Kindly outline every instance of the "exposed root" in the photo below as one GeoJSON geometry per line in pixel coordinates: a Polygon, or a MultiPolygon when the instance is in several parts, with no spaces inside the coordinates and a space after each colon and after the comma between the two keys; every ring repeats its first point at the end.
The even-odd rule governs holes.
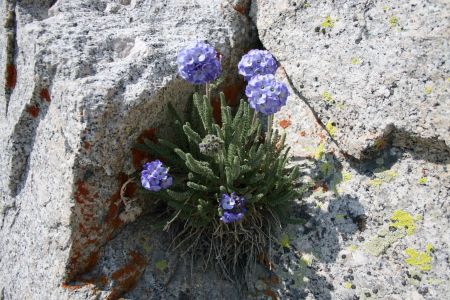
{"type": "Polygon", "coordinates": [[[251,271],[257,260],[257,256],[261,253],[266,253],[266,250],[271,248],[271,241],[274,237],[273,233],[277,231],[281,224],[277,216],[271,212],[270,208],[265,209],[256,210],[242,221],[229,223],[225,223],[218,219],[211,220],[211,223],[203,227],[193,227],[188,225],[188,222],[179,220],[172,225],[170,231],[172,240],[171,247],[174,251],[179,249],[182,250],[182,256],[189,254],[191,263],[191,272],[193,272],[194,264],[203,258],[205,263],[204,268],[204,272],[210,265],[214,266],[215,270],[225,278],[234,283],[240,288],[244,285],[250,283],[251,277],[251,271]]]}

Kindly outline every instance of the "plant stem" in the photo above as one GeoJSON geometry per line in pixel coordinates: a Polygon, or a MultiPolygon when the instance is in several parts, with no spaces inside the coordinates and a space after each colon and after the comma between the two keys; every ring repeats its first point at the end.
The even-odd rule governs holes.
{"type": "Polygon", "coordinates": [[[210,83],[208,82],[205,84],[206,96],[208,99],[209,101],[210,99],[210,83]]]}
{"type": "Polygon", "coordinates": [[[219,160],[220,174],[221,182],[223,186],[224,184],[224,175],[225,175],[223,171],[223,159],[221,151],[219,151],[218,156],[219,160]]]}
{"type": "Polygon", "coordinates": [[[256,121],[258,113],[255,109],[254,111],[253,117],[252,121],[251,128],[253,127],[256,121]]]}
{"type": "Polygon", "coordinates": [[[268,127],[266,137],[266,143],[268,140],[269,144],[271,142],[271,138],[273,122],[273,118],[274,114],[270,114],[269,116],[268,114],[268,127]]]}

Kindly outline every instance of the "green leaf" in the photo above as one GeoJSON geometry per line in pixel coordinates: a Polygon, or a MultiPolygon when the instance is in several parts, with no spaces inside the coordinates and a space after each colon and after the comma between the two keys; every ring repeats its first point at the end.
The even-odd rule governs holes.
{"type": "Polygon", "coordinates": [[[186,165],[194,172],[205,176],[209,179],[215,182],[220,182],[220,178],[216,176],[212,170],[207,162],[199,161],[193,158],[191,154],[187,152],[186,157],[186,165]]]}
{"type": "Polygon", "coordinates": [[[199,184],[190,181],[186,184],[191,188],[199,191],[206,192],[212,192],[217,191],[217,187],[209,187],[199,184]]]}

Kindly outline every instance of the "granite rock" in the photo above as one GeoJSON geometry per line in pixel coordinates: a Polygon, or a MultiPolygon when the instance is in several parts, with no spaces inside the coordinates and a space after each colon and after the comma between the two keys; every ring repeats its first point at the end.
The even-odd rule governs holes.
{"type": "MultiPolygon", "coordinates": [[[[120,196],[133,197],[135,187],[129,184],[121,196],[121,186],[142,164],[140,154],[129,149],[143,131],[149,139],[153,133],[148,129],[157,128],[160,134],[171,136],[174,121],[167,110],[167,102],[171,101],[182,116],[188,99],[195,87],[177,76],[176,56],[181,49],[194,39],[208,42],[223,55],[222,66],[230,74],[221,88],[228,90],[229,101],[236,101],[243,81],[236,74],[235,67],[246,49],[253,48],[257,37],[248,17],[237,11],[227,1],[77,0],[26,0],[20,1],[6,0],[1,2],[0,66],[5,75],[0,78],[0,142],[1,148],[0,195],[0,299],[78,299],[95,298],[93,289],[78,292],[74,280],[93,269],[101,257],[102,250],[124,225],[124,221],[119,217],[124,208],[120,196]]],[[[124,266],[130,257],[125,256],[122,260],[110,260],[107,267],[124,266]]],[[[246,7],[246,1],[233,1],[234,7],[246,7]]]]}
{"type": "Polygon", "coordinates": [[[290,82],[295,96],[290,106],[297,106],[300,101],[308,104],[323,127],[332,123],[336,129],[332,137],[340,150],[360,160],[371,159],[385,137],[392,133],[417,144],[430,143],[441,150],[448,149],[450,145],[449,123],[446,113],[450,112],[449,81],[450,70],[448,45],[450,8],[446,1],[431,1],[426,4],[420,1],[398,1],[391,3],[380,1],[289,1],[257,1],[252,1],[250,15],[256,24],[262,44],[268,50],[272,52],[284,69],[286,80],[290,82]]]}

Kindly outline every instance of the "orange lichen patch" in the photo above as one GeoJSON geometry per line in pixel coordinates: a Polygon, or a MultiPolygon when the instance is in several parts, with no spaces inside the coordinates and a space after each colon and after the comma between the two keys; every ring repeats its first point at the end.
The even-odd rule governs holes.
{"type": "MultiPolygon", "coordinates": [[[[133,156],[133,163],[136,168],[140,168],[146,163],[153,160],[153,158],[151,154],[147,152],[142,151],[135,148],[130,148],[131,151],[133,156]]],[[[158,142],[156,137],[155,135],[156,129],[148,129],[150,130],[146,130],[136,139],[137,143],[145,145],[144,139],[148,139],[153,142],[156,143],[158,142]]]]}
{"type": "Polygon", "coordinates": [[[346,158],[349,158],[350,156],[350,155],[342,151],[340,151],[342,155],[346,158]]]}
{"type": "Polygon", "coordinates": [[[284,129],[288,127],[288,126],[292,124],[290,120],[281,120],[283,121],[279,121],[281,122],[279,123],[282,128],[284,129]]]}
{"type": "Polygon", "coordinates": [[[320,124],[318,125],[322,124],[322,121],[320,119],[318,119],[316,120],[317,124],[320,124]]]}
{"type": "Polygon", "coordinates": [[[230,85],[223,90],[224,95],[228,105],[231,107],[235,107],[239,103],[238,101],[238,97],[241,91],[242,91],[242,87],[244,83],[244,78],[241,78],[236,84],[232,85],[230,85]]]}
{"type": "Polygon", "coordinates": [[[231,82],[231,78],[229,77],[227,77],[225,81],[227,84],[231,82]]]}
{"type": "Polygon", "coordinates": [[[301,131],[300,134],[301,136],[305,136],[306,135],[306,131],[301,131]]]}
{"type": "Polygon", "coordinates": [[[424,170],[420,171],[424,174],[426,173],[426,170],[424,170]]]}
{"type": "Polygon", "coordinates": [[[263,282],[267,285],[269,286],[270,284],[270,280],[268,279],[264,279],[263,282]]]}
{"type": "Polygon", "coordinates": [[[84,204],[87,199],[87,197],[85,196],[89,195],[89,191],[84,187],[84,183],[79,179],[76,184],[78,185],[78,187],[74,194],[75,201],[80,204],[84,204]]]}
{"type": "Polygon", "coordinates": [[[111,275],[111,279],[117,281],[117,287],[113,289],[106,299],[112,300],[117,298],[120,294],[136,287],[136,283],[139,278],[142,274],[144,270],[147,263],[145,263],[143,257],[138,253],[133,251],[127,254],[132,257],[125,265],[124,267],[116,271],[111,275]]]}
{"type": "Polygon", "coordinates": [[[14,89],[16,85],[17,79],[17,71],[15,65],[8,65],[7,68],[7,74],[6,81],[6,85],[14,89]]]}
{"type": "Polygon", "coordinates": [[[36,107],[29,107],[28,112],[31,116],[35,118],[37,117],[39,113],[39,109],[36,107]]]}
{"type": "Polygon", "coordinates": [[[276,283],[276,285],[279,284],[279,279],[276,277],[272,276],[271,278],[275,285],[276,283]]]}
{"type": "Polygon", "coordinates": [[[279,69],[282,73],[282,74],[286,74],[285,68],[282,66],[280,66],[279,69]]]}
{"type": "MultiPolygon", "coordinates": [[[[79,179],[76,183],[77,187],[74,194],[76,204],[75,208],[77,224],[72,237],[73,241],[70,254],[66,277],[67,281],[80,278],[80,276],[91,270],[98,263],[99,251],[100,247],[113,236],[114,232],[118,229],[123,222],[119,217],[121,210],[120,194],[121,186],[128,180],[128,176],[121,173],[118,179],[119,185],[115,193],[108,198],[102,199],[95,191],[95,186],[87,188],[87,184],[79,179]],[[100,217],[104,214],[98,211],[107,211],[106,217],[100,217]]],[[[125,193],[125,197],[132,197],[136,191],[136,187],[132,184],[128,184],[125,193]]]]}
{"type": "Polygon", "coordinates": [[[245,7],[238,7],[232,4],[231,3],[229,0],[227,0],[232,7],[233,9],[242,14],[245,15],[245,7]]]}
{"type": "Polygon", "coordinates": [[[267,288],[265,292],[268,297],[269,295],[272,299],[276,300],[277,298],[276,294],[269,288],[267,288]]]}
{"type": "Polygon", "coordinates": [[[70,289],[71,293],[72,292],[77,289],[78,289],[83,287],[78,285],[72,286],[70,286],[65,283],[62,283],[61,286],[62,287],[66,289],[70,289]]]}
{"type": "Polygon", "coordinates": [[[50,94],[49,93],[48,89],[45,89],[41,91],[39,95],[40,97],[44,98],[47,102],[51,102],[50,94]]]}
{"type": "Polygon", "coordinates": [[[89,142],[84,142],[85,149],[90,149],[90,145],[91,146],[89,142]]]}
{"type": "Polygon", "coordinates": [[[324,191],[328,191],[329,189],[325,183],[324,182],[321,186],[323,190],[324,191]]]}

